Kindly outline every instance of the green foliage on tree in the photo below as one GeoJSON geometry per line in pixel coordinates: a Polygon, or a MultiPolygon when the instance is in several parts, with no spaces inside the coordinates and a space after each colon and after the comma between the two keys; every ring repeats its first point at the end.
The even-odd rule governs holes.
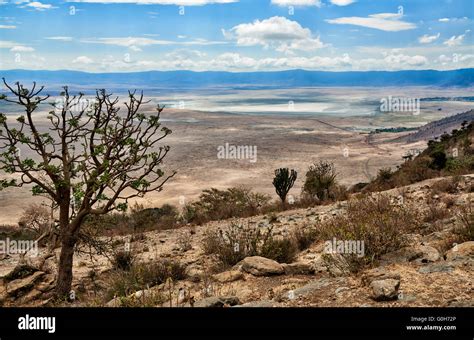
{"type": "Polygon", "coordinates": [[[19,83],[10,85],[2,79],[10,94],[1,96],[0,100],[19,106],[25,112],[15,121],[0,112],[0,169],[15,179],[0,179],[0,188],[31,186],[32,194],[47,196],[56,204],[58,211],[61,248],[56,289],[56,296],[63,298],[71,289],[73,256],[85,218],[91,215],[100,215],[116,210],[125,211],[129,199],[142,196],[151,191],[160,191],[164,185],[175,173],[166,176],[162,168],[164,158],[170,150],[169,146],[158,144],[172,131],[161,125],[160,117],[163,107],[158,106],[155,114],[147,115],[141,112],[143,93],[129,92],[126,102],[119,104],[119,98],[102,90],[97,91],[93,100],[86,99],[84,94],[71,95],[66,86],[49,112],[47,126],[40,126],[37,119],[37,111],[40,105],[44,107],[50,95],[42,96],[43,87],[36,89],[36,82],[30,90],[19,83]]]}
{"type": "Polygon", "coordinates": [[[281,168],[275,170],[275,176],[273,180],[273,184],[275,188],[276,192],[280,198],[283,204],[285,204],[287,195],[289,191],[293,186],[297,178],[297,172],[292,168],[291,171],[287,168],[281,168]]]}

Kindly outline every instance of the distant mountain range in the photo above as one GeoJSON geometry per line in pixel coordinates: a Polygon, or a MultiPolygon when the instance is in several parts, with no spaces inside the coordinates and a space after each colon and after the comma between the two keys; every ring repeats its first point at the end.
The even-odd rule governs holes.
{"type": "Polygon", "coordinates": [[[162,88],[187,89],[220,87],[233,88],[281,88],[315,86],[326,86],[330,87],[347,86],[377,86],[423,86],[446,87],[467,87],[474,86],[474,68],[445,71],[425,70],[393,71],[337,72],[294,70],[271,72],[242,72],[238,73],[226,72],[160,71],[135,72],[127,73],[91,73],[63,70],[54,71],[36,70],[0,70],[0,76],[6,78],[8,82],[17,82],[30,83],[34,80],[40,84],[55,87],[66,85],[74,87],[95,88],[162,88]]]}

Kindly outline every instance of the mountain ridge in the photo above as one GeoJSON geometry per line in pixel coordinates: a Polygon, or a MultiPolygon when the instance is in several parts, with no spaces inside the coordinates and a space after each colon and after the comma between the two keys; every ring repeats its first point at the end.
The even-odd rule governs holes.
{"type": "Polygon", "coordinates": [[[428,70],[382,71],[346,71],[342,72],[322,71],[311,71],[298,69],[281,71],[238,72],[214,71],[203,71],[199,72],[186,70],[168,71],[156,71],[97,73],[67,70],[25,70],[21,69],[0,71],[0,75],[10,81],[30,82],[34,80],[47,85],[62,85],[71,84],[81,86],[128,86],[196,88],[222,86],[250,86],[278,88],[313,86],[326,86],[330,87],[347,86],[386,86],[424,86],[447,87],[467,87],[474,86],[474,68],[469,68],[446,71],[428,70]]]}

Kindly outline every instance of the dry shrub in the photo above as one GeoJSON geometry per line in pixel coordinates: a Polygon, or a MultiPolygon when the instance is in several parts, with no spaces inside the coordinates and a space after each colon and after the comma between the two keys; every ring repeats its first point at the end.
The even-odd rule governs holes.
{"type": "Polygon", "coordinates": [[[444,179],[436,182],[432,185],[431,191],[433,195],[437,194],[446,193],[454,194],[457,193],[457,185],[461,179],[457,176],[448,179],[444,179]]]}
{"type": "Polygon", "coordinates": [[[293,236],[297,246],[300,251],[304,250],[308,248],[317,240],[318,234],[315,228],[313,227],[297,227],[293,233],[293,236]]]}
{"type": "Polygon", "coordinates": [[[428,223],[432,223],[443,220],[451,216],[451,213],[446,204],[444,204],[440,201],[434,200],[436,199],[429,198],[427,201],[427,210],[425,211],[423,220],[428,223]]]}
{"type": "Polygon", "coordinates": [[[111,299],[114,297],[126,297],[135,292],[140,290],[147,289],[165,282],[168,279],[177,280],[181,280],[185,278],[185,267],[178,262],[170,260],[160,260],[160,261],[148,263],[134,263],[128,271],[120,270],[113,271],[109,284],[109,289],[107,292],[107,298],[111,299]]]}
{"type": "Polygon", "coordinates": [[[37,237],[42,235],[44,232],[48,231],[51,224],[51,220],[50,211],[44,206],[37,204],[31,204],[25,209],[18,223],[20,228],[28,230],[34,232],[37,237]]]}
{"type": "Polygon", "coordinates": [[[403,246],[403,234],[409,233],[415,230],[421,226],[421,222],[418,214],[414,207],[406,205],[396,205],[391,203],[389,197],[381,195],[373,197],[368,197],[350,200],[345,214],[338,215],[330,219],[323,222],[319,222],[316,226],[317,234],[317,239],[329,241],[335,239],[343,241],[350,240],[364,242],[365,253],[363,257],[358,257],[357,254],[343,254],[349,264],[352,271],[357,271],[366,266],[374,264],[382,255],[400,248],[403,246]]]}
{"type": "Polygon", "coordinates": [[[457,240],[459,244],[460,243],[470,241],[474,241],[474,210],[471,204],[466,206],[461,206],[458,211],[457,218],[459,225],[454,231],[458,238],[457,240]]]}
{"type": "Polygon", "coordinates": [[[269,205],[270,197],[266,195],[252,192],[251,190],[244,188],[230,188],[226,190],[220,190],[213,188],[203,191],[198,200],[186,206],[183,213],[184,220],[190,223],[202,224],[212,220],[221,220],[236,217],[247,217],[255,215],[263,211],[269,205]]]}
{"type": "Polygon", "coordinates": [[[226,230],[207,231],[203,240],[203,248],[206,254],[215,254],[224,265],[231,266],[250,256],[263,256],[281,262],[290,263],[294,258],[297,252],[297,245],[293,238],[275,237],[271,226],[265,229],[254,226],[232,223],[226,230]]]}

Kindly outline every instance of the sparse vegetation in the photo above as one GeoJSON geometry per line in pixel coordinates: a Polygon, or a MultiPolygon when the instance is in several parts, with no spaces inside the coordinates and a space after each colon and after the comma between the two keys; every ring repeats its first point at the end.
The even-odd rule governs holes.
{"type": "Polygon", "coordinates": [[[169,260],[160,260],[159,261],[148,263],[138,262],[134,264],[127,270],[116,270],[111,276],[109,284],[110,287],[106,296],[109,300],[115,297],[127,297],[134,292],[158,285],[165,282],[168,279],[177,280],[181,280],[185,278],[185,267],[178,262],[169,260]]]}
{"type": "Polygon", "coordinates": [[[420,216],[414,207],[405,205],[401,206],[392,204],[389,198],[385,196],[380,195],[375,197],[367,197],[349,200],[346,214],[338,215],[329,220],[317,223],[316,227],[318,240],[331,240],[335,238],[338,240],[356,240],[363,241],[365,246],[365,256],[359,257],[355,254],[344,254],[352,271],[358,271],[366,266],[370,266],[376,263],[382,255],[400,248],[403,244],[403,240],[402,235],[413,231],[420,227],[421,223],[420,216]]]}
{"type": "Polygon", "coordinates": [[[192,223],[201,224],[213,220],[220,220],[235,217],[246,217],[258,214],[269,205],[270,197],[266,195],[252,192],[251,190],[244,188],[230,188],[226,190],[220,190],[213,188],[208,190],[204,190],[197,201],[186,206],[182,217],[188,222],[192,223]]]}
{"type": "Polygon", "coordinates": [[[222,263],[228,266],[234,265],[249,256],[263,256],[281,262],[291,262],[297,251],[297,247],[296,243],[292,237],[288,238],[282,237],[278,238],[273,235],[273,228],[270,226],[264,229],[254,226],[232,223],[229,227],[224,230],[208,231],[203,239],[203,248],[206,254],[215,254],[222,263]]]}

